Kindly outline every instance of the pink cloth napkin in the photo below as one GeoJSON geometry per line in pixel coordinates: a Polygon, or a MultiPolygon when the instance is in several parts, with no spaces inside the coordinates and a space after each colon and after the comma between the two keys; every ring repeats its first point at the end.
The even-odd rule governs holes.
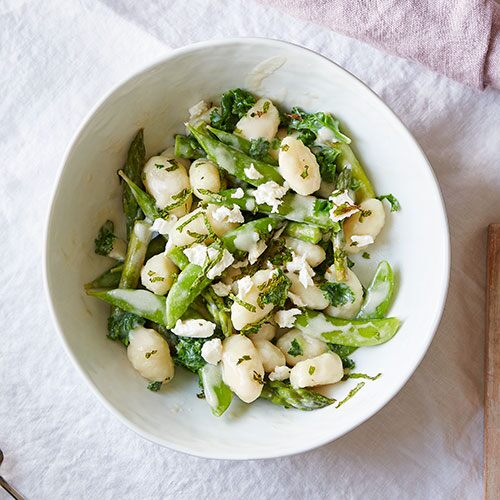
{"type": "Polygon", "coordinates": [[[421,63],[436,71],[461,82],[482,89],[489,85],[500,89],[500,6],[493,0],[308,0],[259,0],[263,3],[281,8],[292,15],[325,25],[335,31],[366,42],[395,54],[421,63]]]}

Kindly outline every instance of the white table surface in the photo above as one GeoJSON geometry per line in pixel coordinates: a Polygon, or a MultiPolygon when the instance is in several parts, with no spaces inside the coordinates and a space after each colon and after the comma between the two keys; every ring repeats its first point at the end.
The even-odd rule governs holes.
{"type": "Polygon", "coordinates": [[[482,490],[482,392],[485,258],[485,228],[489,222],[500,222],[500,92],[472,90],[429,71],[416,64],[392,57],[366,45],[245,0],[219,1],[196,0],[180,1],[0,0],[0,195],[2,276],[0,294],[1,339],[0,346],[0,445],[6,456],[0,472],[31,499],[86,498],[350,498],[478,498],[482,490]],[[451,229],[453,261],[449,295],[442,323],[424,361],[403,390],[376,416],[340,440],[311,452],[277,460],[243,462],[209,461],[173,452],[143,440],[118,422],[97,400],[67,358],[50,319],[42,284],[41,259],[45,216],[58,167],[65,148],[86,113],[100,97],[129,74],[175,48],[195,41],[234,36],[265,36],[289,40],[319,51],[360,77],[392,107],[417,138],[432,163],[444,193],[451,229]]]}

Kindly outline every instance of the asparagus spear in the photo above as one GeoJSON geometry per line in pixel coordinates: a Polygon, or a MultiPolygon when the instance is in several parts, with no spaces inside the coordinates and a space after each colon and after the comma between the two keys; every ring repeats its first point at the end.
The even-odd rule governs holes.
{"type": "MultiPolygon", "coordinates": [[[[322,228],[331,229],[338,228],[338,223],[332,221],[329,214],[329,206],[327,201],[313,196],[303,196],[289,192],[283,196],[282,201],[278,208],[277,216],[283,217],[289,220],[304,223],[313,224],[322,228]]],[[[253,195],[253,189],[243,190],[243,197],[239,198],[235,198],[236,189],[228,189],[219,193],[210,195],[209,200],[210,203],[231,207],[235,204],[241,209],[246,211],[272,214],[272,207],[266,204],[257,204],[253,195]]]]}
{"type": "Polygon", "coordinates": [[[206,400],[215,416],[221,416],[226,411],[230,404],[232,399],[232,392],[228,386],[223,382],[221,370],[220,366],[206,364],[199,370],[199,374],[206,400]]]}
{"type": "Polygon", "coordinates": [[[260,397],[266,399],[275,404],[289,408],[293,408],[304,411],[309,411],[326,407],[334,403],[336,399],[331,399],[311,390],[305,389],[294,389],[289,383],[278,381],[267,381],[263,387],[260,397]]]}
{"type": "Polygon", "coordinates": [[[375,319],[384,318],[387,313],[390,306],[395,285],[393,272],[391,267],[387,261],[383,261],[379,263],[374,276],[367,290],[360,310],[357,316],[358,319],[375,319]]]}
{"type": "Polygon", "coordinates": [[[399,320],[396,318],[374,319],[368,320],[361,319],[349,320],[340,319],[328,316],[320,312],[309,310],[304,310],[306,311],[297,317],[294,328],[297,328],[307,335],[315,337],[330,343],[356,347],[377,345],[389,341],[396,333],[400,324],[399,320]]]}
{"type": "MultiPolygon", "coordinates": [[[[128,153],[126,162],[123,171],[139,188],[143,188],[141,174],[145,161],[145,151],[143,129],[140,129],[131,144],[128,153]]],[[[126,218],[127,236],[129,237],[136,220],[142,218],[142,211],[137,202],[128,185],[124,185],[122,198],[123,206],[123,210],[126,218]]]]}
{"type": "MultiPolygon", "coordinates": [[[[250,156],[252,142],[244,138],[234,134],[220,130],[210,126],[207,126],[207,129],[211,132],[223,143],[244,153],[249,156],[250,156]]],[[[278,164],[277,160],[268,153],[262,158],[262,161],[271,165],[276,165],[278,164]]]]}
{"type": "Polygon", "coordinates": [[[194,138],[190,136],[176,135],[175,140],[174,153],[176,157],[190,159],[196,159],[204,157],[205,153],[194,138]]]}
{"type": "Polygon", "coordinates": [[[224,336],[227,337],[233,334],[233,326],[231,321],[230,314],[228,314],[228,310],[222,298],[216,295],[211,287],[207,287],[202,293],[202,295],[208,310],[211,315],[213,320],[221,329],[224,336]]]}
{"type": "Polygon", "coordinates": [[[258,186],[269,181],[274,181],[281,185],[284,181],[275,167],[264,162],[251,158],[240,151],[219,141],[198,129],[188,125],[188,128],[198,141],[207,154],[208,158],[230,174],[254,186],[258,186]],[[245,170],[253,167],[259,174],[256,180],[254,175],[248,176],[245,170]]]}
{"type": "Polygon", "coordinates": [[[319,243],[322,239],[323,235],[321,228],[317,226],[309,224],[297,222],[288,222],[284,230],[284,234],[291,237],[315,244],[319,243]]]}
{"type": "Polygon", "coordinates": [[[114,266],[106,271],[91,282],[84,285],[86,289],[113,288],[118,288],[123,268],[124,267],[122,263],[114,266]]]}
{"type": "Polygon", "coordinates": [[[137,204],[140,208],[146,217],[152,220],[162,217],[161,212],[157,207],[155,199],[151,195],[145,191],[134,182],[131,178],[127,176],[123,170],[120,170],[118,173],[120,177],[124,180],[129,191],[134,198],[137,204]]]}

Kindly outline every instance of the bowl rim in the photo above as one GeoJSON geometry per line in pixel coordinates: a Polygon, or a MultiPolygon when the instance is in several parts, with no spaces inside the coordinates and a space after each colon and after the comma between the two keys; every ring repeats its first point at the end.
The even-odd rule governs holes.
{"type": "Polygon", "coordinates": [[[113,86],[100,97],[83,119],[71,139],[64,153],[56,175],[45,219],[44,239],[42,260],[44,289],[53,323],[68,357],[102,404],[125,425],[137,434],[151,442],[176,451],[203,458],[226,460],[250,460],[275,458],[290,456],[309,451],[334,441],[353,430],[372,417],[391,401],[402,389],[417,369],[427,352],[439,326],[444,310],[449,286],[451,255],[449,225],[443,196],[435,173],[422,148],[395,112],[366,84],[347,70],[327,57],[311,49],[292,42],[264,37],[235,37],[209,40],[194,43],[172,50],[160,56],[154,61],[133,72],[113,86]],[[48,267],[49,249],[49,236],[51,232],[55,201],[60,189],[60,180],[69,158],[81,134],[96,113],[105,105],[109,98],[132,80],[153,70],[173,58],[201,49],[230,45],[247,45],[255,44],[279,47],[292,47],[306,53],[308,57],[319,58],[333,65],[354,83],[367,91],[385,108],[399,126],[400,130],[419,152],[434,182],[443,217],[443,233],[444,267],[438,303],[426,344],[411,368],[387,396],[380,400],[368,410],[354,418],[350,426],[339,432],[325,432],[321,438],[297,445],[282,451],[278,449],[262,450],[250,456],[244,456],[220,451],[215,448],[207,451],[193,450],[186,446],[178,445],[147,432],[131,421],[117,408],[107,400],[83,368],[69,345],[58,318],[52,296],[48,267]]]}

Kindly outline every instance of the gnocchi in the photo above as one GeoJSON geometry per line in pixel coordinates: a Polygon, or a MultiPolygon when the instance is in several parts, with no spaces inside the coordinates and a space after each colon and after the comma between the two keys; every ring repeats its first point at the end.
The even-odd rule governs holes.
{"type": "Polygon", "coordinates": [[[289,366],[295,366],[298,362],[318,356],[328,351],[328,347],[326,343],[319,339],[303,334],[297,329],[292,329],[279,338],[276,345],[277,345],[284,355],[289,366]]]}
{"type": "Polygon", "coordinates": [[[252,108],[251,107],[244,117],[240,119],[236,125],[236,130],[239,135],[249,140],[262,138],[271,141],[277,133],[280,121],[279,113],[273,103],[268,99],[259,99],[252,108]]]}
{"type": "Polygon", "coordinates": [[[158,295],[165,295],[170,289],[178,273],[178,269],[168,256],[163,253],[161,253],[150,258],[144,265],[141,271],[141,284],[147,289],[158,295]]]}
{"type": "Polygon", "coordinates": [[[298,362],[291,370],[290,375],[290,382],[293,388],[302,388],[337,383],[344,377],[344,372],[341,358],[336,353],[330,352],[326,352],[318,356],[298,362]]]}

